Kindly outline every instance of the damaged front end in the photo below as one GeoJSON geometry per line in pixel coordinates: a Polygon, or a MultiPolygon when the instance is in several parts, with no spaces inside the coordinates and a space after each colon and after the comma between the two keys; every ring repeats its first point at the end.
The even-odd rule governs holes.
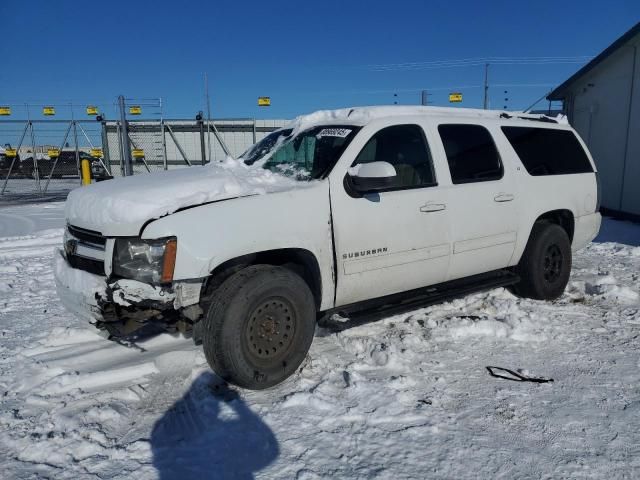
{"type": "Polygon", "coordinates": [[[97,328],[107,331],[109,335],[117,338],[124,337],[139,333],[143,330],[158,330],[170,332],[179,332],[190,336],[194,323],[199,320],[203,312],[199,304],[199,294],[202,282],[198,281],[188,282],[177,282],[170,286],[154,286],[133,280],[120,279],[107,284],[104,295],[97,300],[98,305],[102,313],[102,319],[95,322],[97,328]]]}
{"type": "Polygon", "coordinates": [[[55,277],[58,294],[65,308],[78,316],[87,320],[111,338],[116,339],[136,337],[160,331],[177,332],[190,336],[194,325],[201,318],[203,311],[199,304],[203,280],[176,281],[170,284],[157,286],[130,279],[111,279],[72,266],[63,252],[59,251],[56,256],[55,269],[55,277]]]}

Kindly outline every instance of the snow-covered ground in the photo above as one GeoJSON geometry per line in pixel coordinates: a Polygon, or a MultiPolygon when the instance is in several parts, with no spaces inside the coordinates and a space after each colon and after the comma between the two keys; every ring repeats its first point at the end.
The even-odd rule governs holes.
{"type": "Polygon", "coordinates": [[[91,327],[69,315],[57,301],[52,274],[52,249],[61,243],[63,219],[61,202],[0,208],[0,478],[137,479],[246,478],[638,478],[640,470],[640,225],[606,220],[600,238],[612,243],[595,243],[577,254],[569,288],[560,300],[551,303],[518,299],[502,288],[337,333],[319,330],[308,358],[300,372],[284,384],[265,392],[232,391],[209,371],[201,350],[185,339],[162,335],[129,348],[103,339],[91,327]],[[507,368],[529,376],[554,380],[547,383],[517,382],[490,376],[487,366],[507,368]]]}

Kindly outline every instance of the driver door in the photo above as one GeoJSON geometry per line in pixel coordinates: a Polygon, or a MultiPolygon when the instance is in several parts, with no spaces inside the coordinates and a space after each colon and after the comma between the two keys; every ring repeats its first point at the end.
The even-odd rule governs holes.
{"type": "Polygon", "coordinates": [[[449,264],[451,251],[446,194],[439,186],[424,129],[419,124],[402,124],[381,128],[368,138],[351,165],[379,161],[391,163],[397,174],[391,186],[364,194],[356,192],[349,176],[330,181],[331,199],[336,255],[336,306],[343,305],[439,283],[445,280],[449,264]]]}

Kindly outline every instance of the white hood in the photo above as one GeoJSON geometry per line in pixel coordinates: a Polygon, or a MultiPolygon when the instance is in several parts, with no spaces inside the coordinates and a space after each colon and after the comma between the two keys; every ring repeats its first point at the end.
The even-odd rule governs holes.
{"type": "Polygon", "coordinates": [[[182,208],[209,202],[244,196],[287,190],[303,185],[308,182],[299,182],[256,166],[249,167],[240,161],[228,158],[225,162],[110,180],[75,189],[68,196],[65,208],[66,219],[69,224],[79,227],[100,232],[107,236],[136,236],[147,221],[164,216],[182,208]]]}

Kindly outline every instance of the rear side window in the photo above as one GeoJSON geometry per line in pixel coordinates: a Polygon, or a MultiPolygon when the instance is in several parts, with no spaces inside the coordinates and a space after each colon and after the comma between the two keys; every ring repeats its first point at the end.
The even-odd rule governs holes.
{"type": "Polygon", "coordinates": [[[503,168],[499,155],[492,137],[488,130],[480,125],[462,124],[442,124],[437,127],[444,146],[453,183],[458,184],[496,180],[503,177],[503,168]]]}
{"type": "Polygon", "coordinates": [[[573,132],[564,130],[530,127],[502,127],[503,132],[521,160],[528,173],[533,176],[555,175],[588,173],[593,172],[591,164],[584,150],[573,132]]]}

